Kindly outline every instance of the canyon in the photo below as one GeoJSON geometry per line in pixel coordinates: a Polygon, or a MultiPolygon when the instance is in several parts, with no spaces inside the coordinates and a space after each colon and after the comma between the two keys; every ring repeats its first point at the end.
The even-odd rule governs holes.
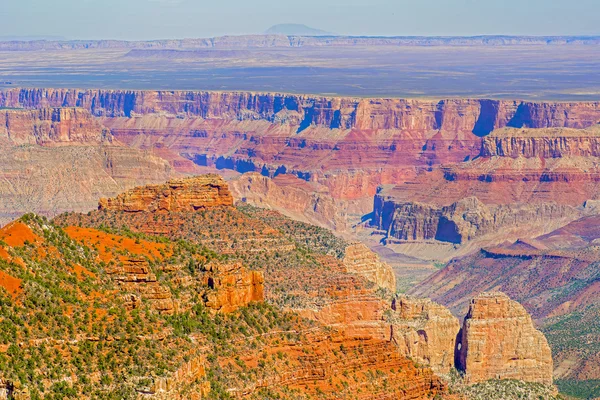
{"type": "MultiPolygon", "coordinates": [[[[515,379],[552,385],[553,375],[561,380],[586,381],[598,380],[595,332],[582,332],[588,341],[577,339],[575,321],[592,321],[598,310],[595,221],[599,196],[600,103],[466,99],[426,100],[379,99],[247,92],[150,91],[53,89],[7,89],[0,92],[0,143],[5,150],[3,223],[29,210],[50,217],[69,211],[53,220],[60,226],[118,230],[125,225],[133,234],[188,241],[222,255],[222,260],[169,266],[167,273],[191,270],[195,276],[178,276],[173,282],[189,289],[200,285],[197,302],[218,315],[238,313],[263,302],[340,333],[339,343],[352,348],[365,339],[374,345],[368,359],[378,366],[377,349],[390,349],[430,369],[417,392],[446,390],[437,377],[459,368],[470,386],[491,379],[515,379]],[[402,272],[408,265],[424,267],[422,282],[406,284],[402,272]],[[299,221],[335,230],[336,238],[290,222],[284,222],[279,212],[299,221]],[[32,160],[45,168],[37,175],[24,165],[32,160]],[[210,174],[186,180],[185,176],[218,171],[224,178],[210,174]],[[401,287],[417,298],[392,295],[401,287]],[[508,353],[485,351],[500,346],[508,353]],[[472,354],[460,354],[471,343],[472,354]],[[512,333],[494,336],[498,329],[512,333]],[[306,258],[305,250],[319,253],[306,258]],[[94,192],[84,189],[93,181],[94,192]]],[[[149,273],[154,264],[130,256],[106,271],[117,285],[127,291],[125,309],[132,311],[147,303],[160,315],[180,315],[182,304],[194,297],[171,296],[156,274],[149,273]],[[130,280],[145,283],[134,290],[130,280]]],[[[290,376],[290,387],[303,387],[322,361],[316,358],[290,376]]],[[[334,356],[329,339],[308,337],[305,348],[326,347],[322,357],[334,356]]],[[[337,374],[336,367],[321,376],[313,390],[336,390],[324,381],[337,374]]],[[[261,387],[273,391],[278,378],[269,377],[261,387]]],[[[398,359],[386,367],[390,373],[405,362],[398,359]]],[[[260,389],[229,382],[242,392],[260,389]]]]}
{"type": "MultiPolygon", "coordinates": [[[[374,398],[389,399],[460,398],[437,373],[448,373],[453,366],[459,322],[447,309],[428,300],[392,296],[393,280],[392,270],[364,245],[346,242],[321,228],[288,219],[274,211],[232,205],[228,185],[217,175],[206,175],[135,188],[111,199],[101,199],[97,210],[86,214],[67,212],[50,221],[30,213],[0,230],[0,267],[5,275],[0,291],[15,298],[2,306],[3,313],[18,304],[36,311],[26,314],[36,339],[26,340],[20,324],[15,330],[24,359],[38,352],[36,343],[61,349],[65,373],[75,377],[66,385],[77,394],[92,381],[97,394],[115,389],[111,379],[124,379],[117,384],[124,398],[142,394],[151,398],[210,398],[223,389],[237,398],[293,394],[301,399],[317,394],[326,398],[374,398]],[[31,273],[46,272],[37,284],[52,290],[52,301],[59,310],[73,316],[73,325],[67,333],[35,316],[48,311],[48,305],[39,303],[31,273]],[[85,378],[77,360],[80,353],[88,354],[87,370],[92,378],[85,378]],[[145,359],[144,368],[120,369],[137,359],[145,359]],[[120,360],[103,367],[103,350],[120,360]],[[135,358],[119,355],[113,351],[124,346],[135,358]],[[87,353],[89,347],[102,349],[101,353],[87,353]],[[158,377],[153,375],[156,368],[167,369],[158,377]],[[145,353],[147,348],[158,350],[161,354],[145,353]]],[[[528,360],[510,377],[552,386],[551,358],[543,335],[536,331],[524,309],[501,294],[488,294],[486,298],[508,304],[499,311],[481,309],[476,315],[479,322],[504,326],[505,336],[499,337],[490,329],[462,336],[465,355],[482,339],[511,350],[510,356],[528,360]],[[525,364],[534,362],[549,366],[532,373],[525,364]],[[536,341],[539,351],[518,345],[523,340],[536,341]]],[[[40,374],[42,379],[32,383],[16,374],[22,363],[9,346],[0,348],[0,357],[7,396],[28,397],[30,393],[53,392],[63,377],[46,376],[43,369],[47,354],[23,369],[29,374],[40,374]]],[[[492,362],[478,382],[503,374],[506,362],[492,362]]],[[[465,374],[475,377],[479,370],[466,363],[465,374]]],[[[493,360],[494,355],[479,350],[474,357],[493,360]]],[[[472,311],[464,321],[476,316],[472,311]]]]}

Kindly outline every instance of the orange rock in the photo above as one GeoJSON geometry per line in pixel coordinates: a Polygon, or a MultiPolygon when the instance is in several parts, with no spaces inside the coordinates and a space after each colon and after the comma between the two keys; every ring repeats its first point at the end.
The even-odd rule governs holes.
{"type": "Polygon", "coordinates": [[[392,307],[394,311],[392,315],[392,339],[398,347],[401,354],[414,359],[429,366],[437,373],[448,373],[454,365],[454,352],[457,334],[459,333],[460,327],[458,320],[451,313],[448,309],[427,299],[420,299],[402,295],[394,299],[392,307]]]}
{"type": "Polygon", "coordinates": [[[100,199],[98,209],[103,210],[133,212],[149,212],[166,211],[177,212],[194,211],[211,207],[224,206],[233,206],[233,199],[226,184],[220,176],[211,174],[191,178],[172,180],[164,184],[143,186],[132,189],[112,199],[100,199]]]}
{"type": "Polygon", "coordinates": [[[264,300],[264,277],[262,272],[258,271],[250,271],[243,267],[242,262],[228,263],[222,263],[213,261],[202,268],[202,274],[200,279],[203,285],[207,287],[203,294],[206,306],[219,312],[228,313],[248,304],[255,301],[259,302],[264,300]]]}
{"type": "Polygon", "coordinates": [[[531,317],[521,305],[499,291],[481,294],[472,300],[468,313],[465,318],[459,340],[457,344],[458,367],[465,372],[465,379],[467,383],[475,383],[491,379],[515,379],[530,382],[536,382],[550,385],[553,381],[553,365],[551,351],[545,336],[534,327],[531,317]]]}
{"type": "Polygon", "coordinates": [[[379,259],[379,256],[362,243],[355,243],[346,248],[345,256],[343,262],[346,267],[348,272],[360,275],[380,287],[389,290],[391,294],[396,292],[396,281],[394,273],[391,267],[379,259]]]}

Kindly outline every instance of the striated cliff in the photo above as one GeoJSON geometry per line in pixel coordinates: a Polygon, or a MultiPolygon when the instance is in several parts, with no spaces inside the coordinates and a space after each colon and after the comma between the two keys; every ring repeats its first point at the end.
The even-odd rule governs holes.
{"type": "Polygon", "coordinates": [[[390,266],[380,260],[379,256],[362,243],[357,243],[351,245],[346,248],[343,262],[348,272],[357,274],[362,276],[374,283],[379,287],[387,289],[391,293],[396,293],[396,281],[394,273],[390,266]]]}
{"type": "Polygon", "coordinates": [[[164,184],[143,186],[134,188],[111,199],[101,198],[97,207],[101,210],[133,212],[176,212],[195,211],[211,207],[226,206],[233,206],[233,200],[228,187],[219,175],[205,175],[197,177],[173,180],[164,184]]]}
{"type": "Polygon", "coordinates": [[[102,126],[99,121],[93,118],[88,110],[80,108],[43,108],[28,110],[0,110],[0,143],[15,145],[35,144],[42,145],[82,145],[89,144],[96,145],[102,143],[111,144],[113,139],[108,129],[102,126]]]}
{"type": "Polygon", "coordinates": [[[259,302],[264,300],[264,276],[262,272],[258,271],[249,271],[240,262],[230,263],[212,262],[201,267],[201,273],[200,280],[207,288],[202,294],[206,306],[218,312],[227,313],[234,311],[255,301],[259,302]]]}
{"type": "Polygon", "coordinates": [[[528,224],[530,228],[537,225],[543,230],[548,221],[564,221],[569,222],[581,216],[581,212],[574,207],[552,203],[546,203],[530,205],[487,205],[483,203],[476,197],[468,197],[460,200],[448,206],[440,207],[435,205],[416,202],[399,203],[394,196],[387,197],[384,190],[376,195],[372,223],[378,229],[386,231],[388,240],[416,241],[433,240],[457,244],[461,244],[485,235],[496,232],[499,228],[512,229],[528,224]]]}
{"type": "Polygon", "coordinates": [[[529,158],[539,157],[548,159],[564,157],[600,157],[600,124],[586,129],[545,129],[537,131],[528,130],[508,129],[500,130],[484,138],[480,156],[486,158],[492,157],[529,158]]]}
{"type": "Polygon", "coordinates": [[[82,211],[94,208],[99,197],[114,195],[137,184],[162,182],[175,175],[175,171],[166,161],[147,152],[127,147],[114,138],[108,129],[92,116],[88,110],[77,108],[44,108],[37,110],[0,110],[0,167],[0,225],[26,212],[36,211],[41,214],[50,215],[72,210],[82,211]]]}
{"type": "Polygon", "coordinates": [[[30,108],[53,107],[84,107],[96,116],[117,117],[128,117],[156,113],[182,114],[210,119],[243,120],[264,120],[277,123],[288,123],[304,129],[312,125],[334,129],[349,129],[368,130],[391,129],[428,131],[433,130],[475,132],[479,137],[504,126],[539,128],[558,127],[581,128],[588,127],[600,121],[600,102],[559,103],[543,102],[539,103],[499,100],[481,100],[459,99],[437,101],[394,99],[367,99],[298,95],[271,93],[231,92],[138,91],[43,89],[8,89],[0,93],[0,107],[19,107],[30,108]]]}
{"type": "Polygon", "coordinates": [[[516,379],[525,381],[552,384],[552,358],[550,348],[544,335],[534,328],[531,318],[525,309],[502,293],[483,293],[472,300],[467,316],[465,317],[457,348],[458,367],[466,373],[465,379],[469,383],[474,383],[492,379],[516,379]]]}
{"type": "Polygon", "coordinates": [[[454,352],[456,340],[460,327],[458,320],[448,309],[427,299],[421,299],[402,295],[395,298],[392,304],[391,324],[391,339],[398,347],[400,353],[412,358],[421,363],[428,365],[437,373],[447,374],[454,366],[454,352]]]}

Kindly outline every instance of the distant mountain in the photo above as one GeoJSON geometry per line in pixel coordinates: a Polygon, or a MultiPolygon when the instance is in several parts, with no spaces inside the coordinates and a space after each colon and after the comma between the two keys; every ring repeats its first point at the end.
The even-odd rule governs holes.
{"type": "Polygon", "coordinates": [[[333,33],[322,30],[313,28],[303,24],[279,24],[271,27],[264,33],[269,34],[287,35],[302,36],[322,36],[331,35],[333,33]]]}

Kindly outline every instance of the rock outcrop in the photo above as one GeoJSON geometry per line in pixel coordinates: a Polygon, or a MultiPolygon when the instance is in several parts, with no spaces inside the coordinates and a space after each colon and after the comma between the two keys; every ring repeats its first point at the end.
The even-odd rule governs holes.
{"type": "Polygon", "coordinates": [[[465,379],[467,383],[475,383],[491,379],[514,379],[552,385],[552,372],[553,368],[551,351],[546,339],[542,333],[535,329],[530,316],[522,306],[504,294],[491,292],[481,294],[472,300],[457,343],[457,363],[459,368],[465,372],[465,379]]]}
{"type": "Polygon", "coordinates": [[[0,107],[40,108],[45,107],[80,107],[88,109],[96,116],[123,117],[156,113],[183,114],[209,119],[242,120],[265,120],[271,122],[298,125],[305,129],[312,125],[332,129],[380,130],[387,129],[422,131],[438,130],[460,132],[474,132],[482,136],[504,126],[539,128],[559,127],[576,128],[585,128],[600,122],[600,102],[562,103],[539,103],[497,100],[474,100],[468,99],[431,101],[423,100],[334,98],[267,93],[233,92],[133,91],[40,89],[10,89],[0,93],[0,107]]]}
{"type": "Polygon", "coordinates": [[[259,302],[264,300],[264,277],[262,272],[258,271],[249,271],[239,262],[232,263],[212,262],[201,268],[200,283],[207,288],[203,291],[202,296],[207,307],[218,312],[225,313],[233,312],[240,307],[246,306],[252,302],[259,302]]]}
{"type": "Polygon", "coordinates": [[[114,140],[108,129],[102,126],[100,122],[92,116],[87,109],[79,108],[58,108],[44,108],[29,110],[0,110],[0,142],[12,145],[19,145],[34,144],[50,146],[55,145],[86,145],[110,144],[114,140]]]}
{"type": "Polygon", "coordinates": [[[182,212],[195,211],[212,207],[227,206],[233,206],[233,199],[224,180],[219,175],[205,175],[197,177],[173,180],[164,184],[143,186],[132,189],[112,199],[100,199],[98,209],[103,210],[133,212],[182,212]]]}
{"type": "Polygon", "coordinates": [[[362,243],[356,243],[347,247],[344,256],[343,262],[348,272],[360,275],[382,288],[386,289],[391,293],[396,293],[396,281],[394,272],[390,266],[379,259],[379,256],[362,243]]]}
{"type": "Polygon", "coordinates": [[[397,346],[400,353],[430,367],[437,373],[449,373],[454,365],[454,352],[457,335],[460,329],[458,319],[452,315],[448,309],[427,299],[421,299],[403,295],[395,298],[392,305],[391,328],[391,339],[397,346]]]}
{"type": "Polygon", "coordinates": [[[517,228],[526,224],[530,226],[542,226],[550,221],[563,221],[567,223],[581,216],[581,211],[574,207],[552,203],[547,203],[528,205],[486,205],[475,197],[464,198],[448,206],[440,206],[418,202],[398,202],[393,194],[389,196],[386,191],[381,191],[376,196],[372,224],[378,229],[386,232],[387,240],[416,241],[433,240],[457,244],[461,244],[487,234],[496,232],[500,228],[517,228]]]}

